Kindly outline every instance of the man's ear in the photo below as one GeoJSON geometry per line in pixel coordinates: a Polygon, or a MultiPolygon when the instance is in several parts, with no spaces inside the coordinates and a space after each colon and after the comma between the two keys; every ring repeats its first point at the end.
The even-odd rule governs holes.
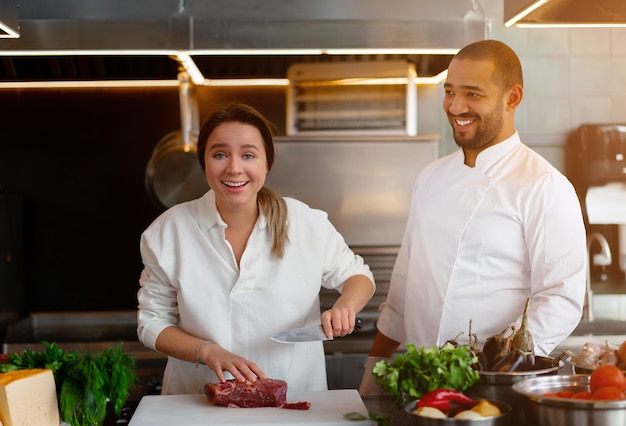
{"type": "Polygon", "coordinates": [[[523,97],[523,88],[520,84],[515,84],[510,87],[508,94],[507,101],[507,105],[509,109],[516,109],[519,105],[523,97]]]}

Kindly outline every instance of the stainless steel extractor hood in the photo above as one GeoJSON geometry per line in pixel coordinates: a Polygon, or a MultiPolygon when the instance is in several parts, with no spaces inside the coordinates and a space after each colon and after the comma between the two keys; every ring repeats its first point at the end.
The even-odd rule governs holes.
{"type": "MultiPolygon", "coordinates": [[[[305,62],[304,56],[325,57],[342,49],[348,57],[354,49],[380,50],[388,53],[420,55],[417,61],[437,50],[450,55],[469,42],[487,38],[488,24],[475,0],[314,0],[132,0],[30,0],[20,5],[19,16],[20,37],[16,39],[0,39],[0,63],[5,70],[0,69],[0,80],[21,80],[27,72],[22,70],[35,65],[26,62],[30,59],[29,52],[60,50],[94,59],[90,62],[73,66],[80,78],[81,70],[95,70],[104,73],[118,65],[110,54],[105,59],[97,53],[109,50],[154,52],[155,56],[143,68],[159,70],[154,74],[167,74],[175,80],[178,70],[175,63],[170,67],[155,58],[167,56],[166,52],[188,51],[207,78],[215,78],[220,69],[230,77],[246,77],[245,65],[217,67],[216,61],[230,64],[237,63],[233,56],[241,58],[245,51],[264,52],[264,56],[246,54],[248,68],[259,66],[278,50],[289,50],[288,56],[300,55],[291,62],[305,62]]],[[[63,79],[63,64],[50,55],[40,66],[48,65],[63,79]]],[[[437,60],[425,59],[422,65],[416,64],[417,71],[423,75],[434,74],[429,64],[439,65],[437,60]]],[[[280,71],[284,79],[287,63],[280,71]]],[[[277,60],[286,62],[284,54],[277,60]]]]}
{"type": "Polygon", "coordinates": [[[626,26],[626,1],[622,0],[504,0],[504,21],[507,26],[621,26],[626,26]]]}

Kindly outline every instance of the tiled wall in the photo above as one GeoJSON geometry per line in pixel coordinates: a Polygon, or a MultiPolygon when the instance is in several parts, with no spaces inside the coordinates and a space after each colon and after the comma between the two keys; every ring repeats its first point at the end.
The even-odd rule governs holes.
{"type": "MultiPolygon", "coordinates": [[[[478,0],[491,25],[489,38],[500,40],[510,45],[519,54],[524,69],[525,89],[524,99],[517,112],[516,126],[524,142],[536,150],[558,168],[564,172],[565,150],[568,134],[576,130],[578,126],[585,123],[612,122],[626,123],[626,32],[626,28],[508,28],[503,25],[502,0],[478,0]]],[[[457,150],[449,126],[442,111],[441,104],[443,92],[442,85],[434,86],[419,86],[418,91],[418,129],[420,133],[441,133],[441,155],[457,150]]]]}

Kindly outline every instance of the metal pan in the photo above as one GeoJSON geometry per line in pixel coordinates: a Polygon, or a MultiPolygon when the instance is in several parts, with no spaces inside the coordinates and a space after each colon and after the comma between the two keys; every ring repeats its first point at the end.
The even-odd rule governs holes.
{"type": "Polygon", "coordinates": [[[156,145],[147,166],[145,177],[145,184],[148,194],[158,208],[164,210],[179,203],[200,197],[209,189],[205,175],[201,168],[197,158],[198,110],[195,98],[195,89],[186,71],[179,73],[181,124],[181,130],[171,132],[163,137],[156,145]]]}

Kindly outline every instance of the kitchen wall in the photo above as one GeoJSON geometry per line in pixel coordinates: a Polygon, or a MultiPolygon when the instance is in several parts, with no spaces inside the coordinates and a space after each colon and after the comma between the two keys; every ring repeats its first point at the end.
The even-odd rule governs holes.
{"type": "MultiPolygon", "coordinates": [[[[141,232],[160,213],[147,196],[144,185],[144,171],[155,144],[169,132],[180,129],[177,88],[144,89],[0,89],[0,192],[22,195],[24,202],[24,282],[15,284],[23,286],[27,296],[24,311],[134,309],[138,275],[141,270],[138,242],[141,232]]],[[[581,124],[589,122],[626,122],[626,43],[626,29],[527,29],[505,28],[502,24],[501,0],[479,1],[492,24],[491,37],[507,42],[520,54],[525,72],[525,98],[518,112],[517,127],[523,140],[564,172],[567,136],[581,124]]],[[[241,100],[257,106],[284,130],[285,96],[283,88],[231,89],[201,88],[198,92],[201,116],[208,114],[217,102],[241,100]]],[[[451,153],[456,147],[441,108],[442,84],[418,87],[418,132],[441,134],[440,155],[451,153]]],[[[0,281],[0,298],[7,294],[2,287],[14,284],[0,281]]]]}

